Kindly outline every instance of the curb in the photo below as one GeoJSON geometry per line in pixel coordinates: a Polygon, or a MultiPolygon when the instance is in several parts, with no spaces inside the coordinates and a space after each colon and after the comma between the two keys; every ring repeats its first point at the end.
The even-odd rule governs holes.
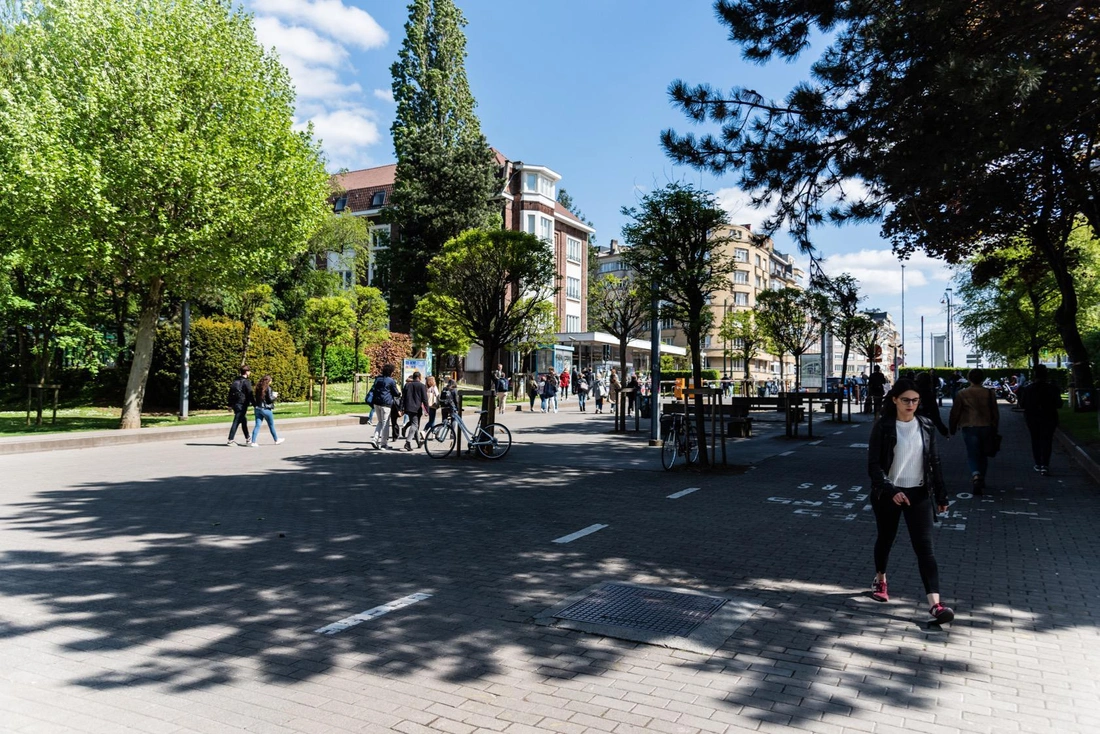
{"type": "Polygon", "coordinates": [[[1085,471],[1094,481],[1100,484],[1100,465],[1066,433],[1062,429],[1058,428],[1055,432],[1055,437],[1064,448],[1068,451],[1071,456],[1085,471]]]}
{"type": "MultiPolygon", "coordinates": [[[[120,430],[89,431],[81,433],[0,439],[0,455],[86,448],[220,436],[225,440],[231,420],[227,418],[226,422],[199,426],[175,426],[120,430]]],[[[333,427],[347,425],[360,425],[360,417],[357,413],[337,416],[297,418],[280,420],[277,425],[278,432],[333,427]]]]}

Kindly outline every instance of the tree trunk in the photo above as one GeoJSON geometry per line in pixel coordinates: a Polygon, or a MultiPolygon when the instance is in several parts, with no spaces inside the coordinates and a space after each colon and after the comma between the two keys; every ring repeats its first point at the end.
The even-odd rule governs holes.
{"type": "MultiPolygon", "coordinates": [[[[483,391],[495,390],[494,380],[492,372],[489,368],[490,364],[495,362],[500,347],[492,339],[487,339],[483,341],[484,350],[483,355],[483,391]]],[[[482,409],[486,411],[481,417],[481,426],[487,426],[495,422],[496,400],[491,396],[485,396],[482,400],[482,409]]]]}
{"type": "Polygon", "coordinates": [[[1051,228],[1058,225],[1054,222],[1048,222],[1044,220],[1036,223],[1032,228],[1032,241],[1045,257],[1058,286],[1061,302],[1054,315],[1054,321],[1060,335],[1071,366],[1075,388],[1080,389],[1091,389],[1093,385],[1089,354],[1083,342],[1077,322],[1079,306],[1073,275],[1070,271],[1065,256],[1066,244],[1070,230],[1069,226],[1061,227],[1056,234],[1057,242],[1052,238],[1051,228]]]}
{"type": "MultiPolygon", "coordinates": [[[[706,425],[704,413],[703,395],[696,392],[694,397],[695,411],[696,437],[699,444],[699,458],[701,466],[709,466],[709,461],[705,429],[706,425]]],[[[687,332],[692,361],[692,387],[696,389],[701,388],[701,347],[700,342],[701,334],[699,329],[687,332]]]]}
{"type": "Polygon", "coordinates": [[[801,353],[797,353],[794,355],[795,359],[795,368],[796,372],[795,379],[795,391],[798,391],[801,385],[800,381],[801,379],[801,353]]]}
{"type": "Polygon", "coordinates": [[[125,391],[120,424],[120,429],[140,428],[143,400],[152,359],[157,327],[163,299],[163,278],[155,277],[148,282],[147,290],[142,299],[141,312],[134,344],[134,354],[125,391]]]}
{"type": "Polygon", "coordinates": [[[251,332],[253,329],[253,322],[251,320],[244,322],[244,327],[242,353],[242,357],[240,363],[242,366],[247,364],[247,353],[250,346],[251,332]]]}

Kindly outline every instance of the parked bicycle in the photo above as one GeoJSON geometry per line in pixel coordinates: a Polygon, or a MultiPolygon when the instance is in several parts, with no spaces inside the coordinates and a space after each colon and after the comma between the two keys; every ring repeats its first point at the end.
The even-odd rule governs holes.
{"type": "MultiPolygon", "coordinates": [[[[427,454],[433,458],[445,458],[455,450],[459,432],[466,438],[469,452],[475,450],[485,459],[499,459],[507,454],[513,444],[509,428],[497,423],[477,427],[476,432],[471,432],[457,413],[453,413],[426,433],[424,440],[424,447],[427,454]]],[[[481,415],[487,411],[479,410],[474,415],[481,415]]]]}
{"type": "Polygon", "coordinates": [[[697,438],[695,427],[683,414],[668,414],[661,417],[662,439],[662,464],[665,470],[671,470],[675,464],[678,456],[683,456],[687,464],[695,463],[699,456],[699,442],[697,438]]]}

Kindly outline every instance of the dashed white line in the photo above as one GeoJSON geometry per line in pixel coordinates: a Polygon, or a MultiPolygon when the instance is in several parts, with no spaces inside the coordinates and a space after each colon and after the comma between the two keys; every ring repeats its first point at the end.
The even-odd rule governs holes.
{"type": "Polygon", "coordinates": [[[608,524],[594,524],[571,534],[556,539],[551,542],[561,544],[568,543],[608,527],[608,524]]]}
{"type": "Polygon", "coordinates": [[[868,448],[870,444],[866,443],[854,443],[849,445],[850,448],[868,448]]]}
{"type": "Polygon", "coordinates": [[[669,499],[677,499],[697,491],[701,488],[693,487],[671,494],[666,497],[669,499]]]}
{"type": "Polygon", "coordinates": [[[788,451],[777,454],[780,456],[787,456],[791,455],[795,452],[793,451],[788,451]]]}
{"type": "Polygon", "coordinates": [[[815,446],[820,444],[824,441],[822,440],[815,440],[817,441],[808,442],[807,446],[808,445],[815,446]]]}
{"type": "Polygon", "coordinates": [[[431,598],[432,594],[422,593],[416,593],[343,619],[318,629],[314,631],[320,634],[331,635],[357,625],[363,622],[380,617],[388,613],[408,606],[419,601],[431,598]]]}
{"type": "Polygon", "coordinates": [[[832,435],[842,435],[843,433],[843,431],[835,431],[837,432],[833,432],[832,435]]]}

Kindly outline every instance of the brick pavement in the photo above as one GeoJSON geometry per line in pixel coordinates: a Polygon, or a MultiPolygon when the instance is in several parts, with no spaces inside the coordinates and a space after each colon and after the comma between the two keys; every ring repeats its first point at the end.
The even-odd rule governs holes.
{"type": "Polygon", "coordinates": [[[874,526],[864,506],[866,425],[821,427],[819,441],[755,438],[730,452],[748,466],[709,474],[659,471],[657,454],[636,437],[609,437],[610,416],[579,416],[568,409],[557,415],[508,414],[518,443],[504,462],[434,461],[423,455],[364,451],[365,426],[296,432],[285,445],[252,450],[186,441],[0,457],[0,731],[43,732],[722,732],[727,731],[908,732],[1096,731],[1100,726],[1097,674],[1097,489],[1059,451],[1051,478],[1031,473],[1022,420],[1006,411],[1006,451],[994,461],[986,498],[967,496],[961,439],[942,447],[955,505],[936,535],[945,596],[960,616],[945,630],[929,629],[914,558],[902,532],[892,560],[890,606],[868,599],[874,526]],[[761,608],[711,657],[531,624],[536,613],[595,582],[611,579],[696,589],[760,602],[761,608]],[[419,591],[431,598],[328,637],[314,633],[318,627],[419,591]],[[597,522],[609,527],[564,546],[549,541],[597,522]],[[665,496],[689,486],[700,490],[673,501],[665,496]]]}

